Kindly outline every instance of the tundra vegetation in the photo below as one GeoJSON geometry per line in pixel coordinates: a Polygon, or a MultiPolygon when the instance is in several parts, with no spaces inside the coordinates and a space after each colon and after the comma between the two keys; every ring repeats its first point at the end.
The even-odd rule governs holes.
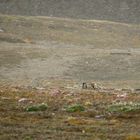
{"type": "Polygon", "coordinates": [[[120,140],[140,140],[140,103],[139,105],[140,97],[140,93],[128,93],[123,97],[117,96],[125,94],[122,92],[117,93],[111,92],[105,93],[93,90],[76,90],[72,93],[70,90],[62,88],[58,95],[54,94],[52,96],[52,88],[44,89],[41,93],[38,89],[15,87],[1,87],[0,94],[0,140],[13,139],[28,139],[32,140],[37,139],[53,139],[51,140],[58,139],[69,139],[77,140],[75,139],[88,140],[105,140],[109,139],[120,140]]]}
{"type": "Polygon", "coordinates": [[[64,19],[59,18],[43,17],[10,16],[0,15],[0,140],[49,140],[140,140],[140,92],[139,88],[140,82],[140,49],[140,25],[118,23],[105,21],[64,19]],[[87,81],[93,81],[93,79],[105,83],[104,87],[111,87],[115,85],[120,86],[126,89],[119,90],[108,88],[104,89],[100,88],[94,84],[86,84],[87,81]],[[138,90],[127,89],[131,86],[138,90]],[[86,81],[82,88],[82,80],[86,81]]]}

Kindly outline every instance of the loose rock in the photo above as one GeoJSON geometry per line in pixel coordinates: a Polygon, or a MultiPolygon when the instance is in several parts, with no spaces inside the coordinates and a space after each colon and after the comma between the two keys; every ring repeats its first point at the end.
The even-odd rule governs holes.
{"type": "Polygon", "coordinates": [[[4,30],[0,28],[0,32],[4,32],[4,30]]]}
{"type": "Polygon", "coordinates": [[[30,103],[34,102],[29,99],[26,98],[22,98],[18,100],[19,103],[28,104],[26,103],[30,103]]]}

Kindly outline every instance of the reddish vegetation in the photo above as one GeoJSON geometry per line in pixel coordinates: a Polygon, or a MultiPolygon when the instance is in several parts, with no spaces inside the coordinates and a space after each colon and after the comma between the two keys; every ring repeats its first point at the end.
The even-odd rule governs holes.
{"type": "MultiPolygon", "coordinates": [[[[96,91],[92,90],[83,90],[75,91],[71,92],[70,90],[62,89],[40,89],[12,87],[1,87],[0,94],[0,130],[0,139],[45,139],[58,139],[79,140],[77,139],[86,140],[107,140],[105,139],[114,140],[140,140],[140,110],[130,112],[126,113],[121,112],[115,113],[110,113],[106,108],[114,103],[119,102],[127,102],[138,103],[140,100],[140,94],[133,93],[129,93],[124,96],[118,96],[117,92],[111,93],[100,93],[96,91]],[[27,112],[26,109],[28,106],[40,104],[45,102],[48,106],[48,109],[45,111],[27,112]],[[85,108],[85,111],[67,112],[66,107],[70,106],[75,104],[79,104],[85,108]]],[[[119,95],[123,95],[123,93],[119,93],[119,95]]]]}

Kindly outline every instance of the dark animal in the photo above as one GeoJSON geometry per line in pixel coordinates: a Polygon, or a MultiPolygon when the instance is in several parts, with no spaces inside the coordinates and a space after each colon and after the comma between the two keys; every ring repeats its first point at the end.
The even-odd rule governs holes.
{"type": "Polygon", "coordinates": [[[87,89],[87,83],[83,82],[82,85],[82,89],[87,89]]]}

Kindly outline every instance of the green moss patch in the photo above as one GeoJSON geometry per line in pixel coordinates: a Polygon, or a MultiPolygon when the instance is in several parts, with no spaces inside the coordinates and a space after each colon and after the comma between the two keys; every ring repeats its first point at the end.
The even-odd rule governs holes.
{"type": "Polygon", "coordinates": [[[26,110],[28,112],[40,111],[44,111],[48,109],[48,105],[43,103],[44,104],[40,104],[27,107],[26,110]]]}
{"type": "Polygon", "coordinates": [[[110,105],[107,109],[109,112],[114,113],[118,113],[123,112],[121,113],[125,112],[123,113],[127,112],[131,112],[140,111],[140,103],[135,103],[129,102],[131,103],[118,103],[110,105]]]}
{"type": "Polygon", "coordinates": [[[74,104],[76,105],[73,105],[66,107],[66,111],[69,112],[80,112],[85,111],[85,110],[84,106],[83,106],[79,104],[74,104]]]}

